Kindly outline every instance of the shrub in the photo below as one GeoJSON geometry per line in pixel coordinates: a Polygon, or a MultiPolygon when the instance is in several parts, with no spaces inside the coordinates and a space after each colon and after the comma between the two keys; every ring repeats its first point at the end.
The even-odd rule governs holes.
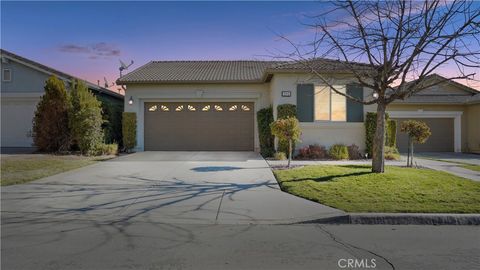
{"type": "Polygon", "coordinates": [[[396,140],[397,122],[394,120],[389,120],[387,123],[387,131],[386,142],[386,146],[392,147],[396,147],[396,140]]]}
{"type": "Polygon", "coordinates": [[[123,113],[122,122],[122,127],[123,145],[127,152],[128,152],[135,147],[136,143],[136,113],[132,112],[125,112],[123,113]]]}
{"type": "Polygon", "coordinates": [[[293,142],[299,141],[301,133],[298,120],[294,117],[283,119],[279,119],[273,122],[270,126],[272,134],[280,140],[287,141],[289,142],[288,161],[288,167],[290,167],[292,157],[293,147],[293,142]]]}
{"type": "Polygon", "coordinates": [[[123,103],[119,101],[107,96],[97,95],[97,99],[101,102],[102,107],[103,123],[102,128],[104,132],[104,141],[107,143],[119,143],[121,147],[122,142],[122,115],[124,108],[123,103]]]}
{"type": "Polygon", "coordinates": [[[71,143],[71,136],[68,125],[68,114],[69,104],[68,95],[66,91],[64,82],[53,76],[46,80],[45,87],[45,93],[41,98],[37,105],[33,121],[32,134],[34,143],[40,151],[55,152],[68,150],[71,143]]]}
{"type": "MultiPolygon", "coordinates": [[[[373,144],[374,136],[376,128],[376,112],[367,112],[366,118],[364,123],[365,127],[366,137],[365,135],[366,154],[367,152],[370,158],[372,156],[373,144]]],[[[386,120],[386,136],[385,145],[394,146],[396,145],[396,121],[389,119],[388,112],[385,116],[386,120]],[[391,127],[392,124],[395,127],[391,127]]]]}
{"type": "Polygon", "coordinates": [[[297,117],[297,114],[296,105],[290,104],[281,104],[277,106],[277,119],[284,119],[292,117],[297,117]]]}
{"type": "Polygon", "coordinates": [[[323,159],[327,157],[327,152],[324,146],[322,146],[315,144],[316,145],[311,145],[303,147],[299,150],[299,152],[297,156],[298,159],[323,159]]]}
{"type": "Polygon", "coordinates": [[[274,157],[275,160],[286,160],[287,158],[285,153],[283,152],[276,152],[273,157],[274,157]]]}
{"type": "Polygon", "coordinates": [[[77,81],[70,92],[71,106],[69,112],[69,125],[72,135],[73,140],[77,145],[82,154],[92,155],[96,154],[97,148],[102,142],[104,136],[102,128],[103,121],[102,114],[101,103],[96,98],[88,89],[85,83],[77,81]]]}
{"type": "Polygon", "coordinates": [[[273,117],[273,111],[272,107],[262,109],[257,112],[257,119],[259,136],[260,148],[260,152],[263,157],[270,157],[275,153],[274,144],[274,137],[271,132],[270,125],[274,120],[273,117]]]}
{"type": "Polygon", "coordinates": [[[342,144],[336,144],[329,148],[329,154],[330,158],[337,160],[339,160],[348,159],[349,157],[347,146],[346,146],[342,144]]]}
{"type": "Polygon", "coordinates": [[[358,146],[354,144],[351,144],[353,145],[348,146],[348,151],[349,159],[354,160],[363,158],[362,157],[362,155],[360,151],[358,146]]]}
{"type": "MultiPolygon", "coordinates": [[[[292,117],[297,117],[297,112],[296,105],[290,104],[281,104],[277,106],[277,119],[284,119],[292,117]]],[[[288,141],[285,141],[279,140],[277,150],[283,152],[288,153],[288,150],[289,146],[288,141]]],[[[293,141],[292,145],[292,149],[295,149],[295,144],[293,141]]]]}
{"type": "Polygon", "coordinates": [[[118,144],[112,143],[114,144],[108,144],[102,143],[98,145],[97,146],[96,151],[96,155],[117,155],[118,153],[118,144]]]}
{"type": "Polygon", "coordinates": [[[400,155],[397,148],[395,147],[386,146],[385,149],[385,159],[388,160],[398,160],[400,159],[400,155]]]}

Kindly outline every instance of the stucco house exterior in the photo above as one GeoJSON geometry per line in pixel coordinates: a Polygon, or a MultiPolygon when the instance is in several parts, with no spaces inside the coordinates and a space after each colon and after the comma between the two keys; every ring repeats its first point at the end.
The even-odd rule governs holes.
{"type": "MultiPolygon", "coordinates": [[[[364,119],[367,112],[375,110],[375,106],[363,106],[331,91],[299,64],[273,61],[152,61],[119,78],[117,84],[126,85],[125,111],[137,113],[137,151],[152,150],[233,150],[259,151],[259,144],[256,115],[257,110],[272,106],[276,118],[276,107],[281,104],[295,104],[302,131],[300,147],[311,144],[318,144],[328,147],[336,143],[355,144],[365,150],[365,136],[364,119]]],[[[479,95],[477,91],[461,84],[448,82],[428,89],[408,99],[395,102],[388,107],[390,117],[399,121],[412,118],[425,120],[431,125],[434,135],[420,151],[480,151],[479,108],[479,95]]],[[[327,59],[315,59],[315,69],[331,80],[332,84],[353,96],[367,98],[373,93],[355,84],[355,79],[345,70],[343,62],[327,59]]],[[[399,134],[399,149],[404,150],[404,138],[399,134]]],[[[366,68],[359,63],[357,68],[366,68]]]]}
{"type": "MultiPolygon", "coordinates": [[[[72,80],[77,79],[73,76],[65,73],[5,50],[0,50],[0,69],[2,73],[0,98],[1,102],[1,145],[2,149],[9,148],[24,148],[28,151],[34,149],[33,140],[31,136],[32,126],[32,122],[36,106],[44,92],[44,85],[48,77],[54,75],[64,81],[68,89],[72,80]]],[[[123,95],[114,92],[94,84],[86,82],[88,87],[97,97],[103,104],[107,103],[123,107],[123,95]]]]}

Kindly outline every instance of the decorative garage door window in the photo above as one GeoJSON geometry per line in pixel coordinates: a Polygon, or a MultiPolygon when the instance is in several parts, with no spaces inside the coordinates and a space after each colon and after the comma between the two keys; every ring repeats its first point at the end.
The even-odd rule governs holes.
{"type": "Polygon", "coordinates": [[[229,102],[220,104],[216,103],[207,104],[203,103],[156,103],[158,104],[151,103],[147,103],[146,109],[149,113],[158,112],[205,112],[248,112],[252,109],[250,104],[232,103],[229,102]]]}

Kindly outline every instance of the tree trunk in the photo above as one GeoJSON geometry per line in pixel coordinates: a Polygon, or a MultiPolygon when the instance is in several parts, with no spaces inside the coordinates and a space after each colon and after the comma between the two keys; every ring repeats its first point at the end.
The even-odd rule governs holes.
{"type": "Polygon", "coordinates": [[[288,167],[289,169],[291,165],[292,151],[292,140],[289,140],[289,150],[288,163],[288,167]]]}
{"type": "Polygon", "coordinates": [[[385,118],[386,104],[380,103],[377,106],[376,124],[376,128],[374,136],[373,146],[372,153],[372,172],[379,173],[384,173],[384,157],[385,135],[385,125],[386,123],[385,118]]]}
{"type": "Polygon", "coordinates": [[[411,138],[409,135],[408,142],[407,157],[407,167],[410,167],[410,152],[411,142],[411,138]]]}
{"type": "Polygon", "coordinates": [[[413,167],[413,141],[414,140],[410,139],[410,167],[413,167]]]}

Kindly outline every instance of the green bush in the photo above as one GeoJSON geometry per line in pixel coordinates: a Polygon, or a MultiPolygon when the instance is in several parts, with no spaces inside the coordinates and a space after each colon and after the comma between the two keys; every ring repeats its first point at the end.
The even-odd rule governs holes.
{"type": "Polygon", "coordinates": [[[136,130],[137,126],[136,119],[136,113],[132,112],[125,112],[123,113],[122,122],[122,127],[123,145],[126,151],[128,152],[135,147],[136,143],[136,130]]]}
{"type": "Polygon", "coordinates": [[[95,155],[97,148],[102,142],[104,138],[102,127],[103,121],[101,104],[89,90],[85,83],[78,81],[75,84],[72,88],[70,94],[71,106],[69,112],[69,125],[72,135],[74,141],[77,145],[82,154],[91,155],[95,155]]]}
{"type": "Polygon", "coordinates": [[[96,149],[96,155],[117,155],[118,153],[118,144],[112,143],[114,144],[108,144],[102,143],[98,145],[96,149]]]}
{"type": "Polygon", "coordinates": [[[389,120],[387,123],[386,146],[392,147],[396,147],[396,138],[397,126],[397,122],[394,120],[389,120]]]}
{"type": "Polygon", "coordinates": [[[104,122],[102,126],[104,133],[104,141],[107,143],[117,143],[121,145],[123,143],[122,138],[122,115],[124,108],[123,102],[119,101],[107,96],[97,95],[97,100],[101,101],[103,118],[104,122]]]}
{"type": "Polygon", "coordinates": [[[277,160],[286,160],[287,158],[285,153],[283,152],[276,152],[274,155],[274,159],[277,160]]]}
{"type": "Polygon", "coordinates": [[[260,152],[263,157],[270,157],[275,153],[274,144],[274,137],[271,132],[270,125],[274,120],[273,117],[273,111],[272,107],[262,109],[257,112],[257,119],[259,136],[260,148],[260,152]]]}
{"type": "Polygon", "coordinates": [[[297,117],[297,114],[296,105],[290,104],[282,104],[277,106],[277,119],[285,119],[291,117],[297,117]]]}
{"type": "Polygon", "coordinates": [[[45,93],[41,98],[37,105],[33,121],[32,134],[34,143],[40,151],[55,152],[69,150],[71,142],[71,136],[69,128],[69,122],[68,118],[69,104],[68,95],[66,91],[64,82],[54,76],[50,76],[46,81],[44,89],[45,89],[45,93]]]}
{"type": "Polygon", "coordinates": [[[384,150],[385,150],[385,159],[388,160],[398,160],[400,159],[400,155],[397,148],[396,147],[386,146],[384,150]]]}
{"type": "Polygon", "coordinates": [[[348,147],[342,144],[336,144],[332,146],[331,146],[329,150],[329,154],[330,158],[337,160],[342,160],[347,159],[349,158],[348,147]]]}
{"type": "MultiPolygon", "coordinates": [[[[376,128],[376,112],[367,112],[366,118],[364,123],[365,127],[366,135],[365,137],[366,153],[368,153],[369,157],[372,157],[373,144],[374,136],[376,128]]],[[[385,115],[386,123],[386,129],[385,127],[386,134],[385,145],[390,146],[396,146],[396,120],[390,120],[388,113],[385,115]]]]}
{"type": "MultiPolygon", "coordinates": [[[[290,104],[281,104],[277,106],[277,119],[285,119],[291,117],[297,117],[297,112],[296,105],[290,104]]],[[[288,151],[288,141],[285,141],[279,140],[277,150],[283,152],[287,153],[288,151]]],[[[293,143],[291,148],[295,149],[295,143],[293,143]]]]}

